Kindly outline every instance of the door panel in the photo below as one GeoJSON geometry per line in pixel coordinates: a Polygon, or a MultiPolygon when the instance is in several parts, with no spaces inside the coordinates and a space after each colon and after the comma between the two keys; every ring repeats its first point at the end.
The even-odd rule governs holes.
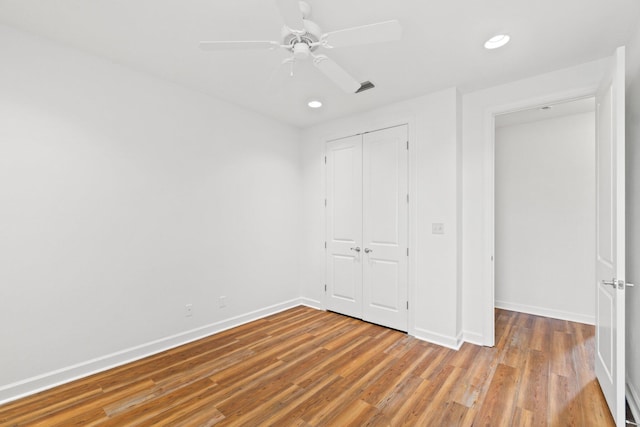
{"type": "Polygon", "coordinates": [[[365,221],[365,228],[371,244],[398,246],[400,238],[399,231],[398,205],[400,197],[399,179],[398,174],[401,168],[399,164],[401,153],[398,153],[397,141],[389,140],[388,131],[381,131],[382,135],[375,133],[365,135],[364,153],[365,157],[364,171],[365,175],[365,214],[368,221],[365,221]]]}
{"type": "Polygon", "coordinates": [[[396,311],[401,309],[397,296],[399,293],[399,263],[376,259],[373,255],[369,261],[371,272],[371,296],[370,305],[377,308],[396,311]]]}
{"type": "Polygon", "coordinates": [[[405,331],[408,329],[407,294],[407,274],[408,204],[408,174],[407,125],[364,134],[363,141],[363,282],[363,315],[364,320],[405,331]]]}
{"type": "Polygon", "coordinates": [[[615,302],[611,292],[610,292],[602,285],[597,287],[599,292],[597,312],[598,324],[598,329],[597,333],[599,342],[597,355],[604,370],[606,377],[609,382],[613,381],[614,360],[613,359],[614,351],[613,347],[615,343],[612,332],[615,324],[614,320],[615,310],[615,302]]]}
{"type": "Polygon", "coordinates": [[[598,220],[597,229],[597,251],[598,261],[605,264],[607,268],[613,268],[613,245],[612,220],[614,212],[612,188],[613,179],[612,150],[612,125],[611,121],[612,107],[612,86],[605,88],[597,101],[597,177],[598,193],[597,216],[598,220]]]}
{"type": "Polygon", "coordinates": [[[597,231],[596,256],[596,337],[595,368],[597,377],[606,399],[610,410],[618,426],[625,426],[625,224],[625,194],[624,177],[625,173],[624,134],[624,71],[624,48],[618,48],[611,62],[609,71],[596,95],[596,159],[597,195],[596,218],[597,231]]]}
{"type": "Polygon", "coordinates": [[[357,289],[358,277],[360,274],[360,263],[358,263],[354,256],[346,256],[334,254],[332,263],[333,269],[333,287],[331,295],[333,298],[337,298],[355,303],[360,300],[359,295],[360,289],[357,289]]]}
{"type": "Polygon", "coordinates": [[[361,252],[355,251],[362,243],[362,145],[360,136],[354,136],[327,143],[327,231],[327,288],[325,305],[328,309],[358,318],[362,318],[362,273],[361,252]]]}
{"type": "Polygon", "coordinates": [[[361,182],[360,172],[361,152],[360,147],[353,146],[349,145],[332,150],[330,154],[333,174],[332,179],[333,184],[332,193],[332,210],[334,219],[332,237],[336,241],[354,243],[357,235],[359,240],[359,231],[361,227],[361,203],[356,194],[360,192],[361,182]]]}

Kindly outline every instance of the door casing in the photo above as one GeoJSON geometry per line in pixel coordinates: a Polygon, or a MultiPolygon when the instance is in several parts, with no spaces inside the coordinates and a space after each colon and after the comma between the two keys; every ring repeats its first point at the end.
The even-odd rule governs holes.
{"type": "Polygon", "coordinates": [[[495,345],[495,273],[494,269],[495,241],[495,116],[541,107],[546,105],[566,102],[595,97],[597,86],[590,86],[580,89],[552,94],[547,96],[521,100],[517,102],[493,107],[485,110],[484,125],[485,132],[484,145],[484,162],[486,166],[484,170],[483,189],[484,198],[483,215],[484,222],[483,231],[482,288],[483,294],[481,302],[483,309],[483,345],[491,347],[495,345]]]}

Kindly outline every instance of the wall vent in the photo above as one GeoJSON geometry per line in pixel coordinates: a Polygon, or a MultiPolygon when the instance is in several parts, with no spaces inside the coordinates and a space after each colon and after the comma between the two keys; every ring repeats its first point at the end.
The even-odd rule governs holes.
{"type": "Polygon", "coordinates": [[[375,88],[375,85],[369,81],[364,81],[366,82],[362,82],[360,88],[355,92],[358,93],[375,88]]]}

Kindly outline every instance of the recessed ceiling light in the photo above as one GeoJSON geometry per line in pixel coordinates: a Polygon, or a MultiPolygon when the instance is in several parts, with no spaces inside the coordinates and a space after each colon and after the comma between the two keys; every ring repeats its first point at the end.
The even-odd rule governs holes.
{"type": "Polygon", "coordinates": [[[510,36],[505,34],[500,34],[495,36],[494,36],[485,42],[484,47],[487,49],[495,49],[503,46],[509,42],[510,38],[510,36]]]}
{"type": "Polygon", "coordinates": [[[316,109],[322,107],[322,102],[318,100],[311,100],[308,102],[308,106],[311,108],[316,109]]]}

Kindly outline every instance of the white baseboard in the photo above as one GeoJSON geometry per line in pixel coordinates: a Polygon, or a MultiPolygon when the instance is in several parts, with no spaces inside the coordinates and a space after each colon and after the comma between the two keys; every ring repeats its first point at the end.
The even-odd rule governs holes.
{"type": "Polygon", "coordinates": [[[484,337],[482,334],[474,332],[467,331],[463,331],[463,339],[464,341],[475,345],[484,346],[484,337]]]}
{"type": "Polygon", "coordinates": [[[626,386],[626,398],[634,418],[637,423],[640,423],[640,393],[629,380],[627,377],[626,386]]]}
{"type": "Polygon", "coordinates": [[[418,339],[431,343],[452,349],[459,350],[463,343],[462,337],[462,333],[456,337],[448,336],[418,328],[416,328],[412,331],[414,332],[413,336],[418,339]]]}
{"type": "Polygon", "coordinates": [[[582,323],[591,325],[595,325],[595,315],[587,315],[551,309],[535,306],[526,305],[495,300],[495,306],[496,308],[536,315],[546,317],[582,323]]]}
{"type": "Polygon", "coordinates": [[[0,405],[48,389],[128,363],[201,339],[214,334],[297,306],[302,305],[310,305],[315,301],[298,298],[227,319],[127,349],[73,365],[6,385],[0,387],[0,405]]]}
{"type": "Polygon", "coordinates": [[[300,304],[304,305],[308,307],[324,311],[325,309],[320,301],[318,301],[307,298],[302,297],[301,299],[300,297],[300,304]]]}

